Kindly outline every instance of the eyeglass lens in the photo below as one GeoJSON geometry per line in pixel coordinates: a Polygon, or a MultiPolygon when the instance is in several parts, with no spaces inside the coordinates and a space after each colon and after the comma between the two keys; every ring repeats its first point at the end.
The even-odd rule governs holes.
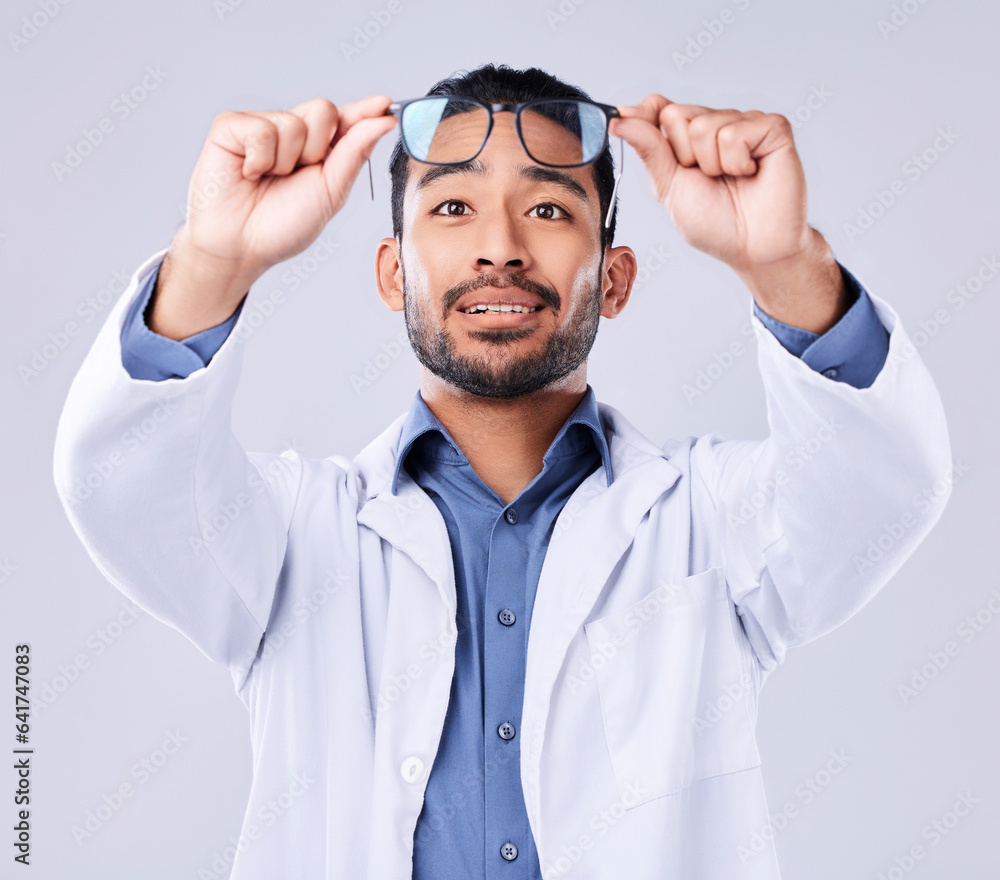
{"type": "MultiPolygon", "coordinates": [[[[401,120],[402,135],[408,152],[417,160],[435,163],[454,163],[467,161],[475,156],[484,144],[489,128],[490,112],[481,105],[459,98],[430,96],[410,103],[403,110],[401,120]]],[[[520,119],[522,141],[528,156],[541,164],[564,167],[586,164],[597,158],[604,146],[608,120],[601,108],[586,102],[563,100],[535,103],[523,109],[520,119]]]]}

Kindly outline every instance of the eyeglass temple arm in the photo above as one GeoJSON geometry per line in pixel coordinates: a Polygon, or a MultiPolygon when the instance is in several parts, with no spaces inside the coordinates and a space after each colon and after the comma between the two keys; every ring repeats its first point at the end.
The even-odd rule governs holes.
{"type": "Polygon", "coordinates": [[[618,173],[616,174],[614,186],[605,222],[605,228],[609,228],[611,220],[612,214],[614,209],[616,196],[619,184],[623,171],[624,147],[624,142],[622,138],[619,138],[620,142],[620,160],[618,173]]]}

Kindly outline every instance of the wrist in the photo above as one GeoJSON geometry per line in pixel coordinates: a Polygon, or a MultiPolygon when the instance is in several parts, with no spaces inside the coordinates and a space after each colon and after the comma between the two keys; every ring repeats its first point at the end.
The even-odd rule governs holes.
{"type": "Polygon", "coordinates": [[[808,237],[802,249],[794,255],[765,263],[731,265],[763,311],[777,320],[821,335],[835,325],[847,310],[848,298],[839,264],[827,242],[818,231],[809,227],[808,237]]]}
{"type": "Polygon", "coordinates": [[[179,341],[222,323],[232,315],[254,282],[263,274],[263,270],[253,270],[236,261],[218,258],[201,250],[191,243],[185,227],[178,231],[161,265],[155,287],[147,326],[155,333],[179,341]]]}

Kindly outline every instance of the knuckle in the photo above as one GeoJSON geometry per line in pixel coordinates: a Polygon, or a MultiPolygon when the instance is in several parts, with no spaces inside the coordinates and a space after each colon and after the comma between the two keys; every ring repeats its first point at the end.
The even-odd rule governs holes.
{"type": "Polygon", "coordinates": [[[682,105],[675,103],[670,103],[661,109],[660,114],[661,121],[666,122],[683,119],[683,114],[682,105]]]}
{"type": "Polygon", "coordinates": [[[318,115],[323,119],[336,118],[340,115],[337,107],[330,99],[321,98],[316,100],[316,107],[318,115]]]}
{"type": "Polygon", "coordinates": [[[712,123],[708,114],[704,114],[693,118],[689,124],[689,130],[692,136],[699,136],[705,134],[711,127],[712,123]]]}
{"type": "Polygon", "coordinates": [[[290,133],[297,136],[304,136],[307,131],[307,124],[305,120],[296,114],[290,113],[282,117],[282,127],[290,133]]]}
{"type": "Polygon", "coordinates": [[[236,111],[229,109],[225,109],[216,115],[215,119],[213,121],[213,127],[229,123],[243,115],[236,111]]]}
{"type": "Polygon", "coordinates": [[[788,119],[784,115],[777,113],[771,113],[766,115],[770,122],[777,128],[783,131],[790,132],[792,127],[788,119]]]}
{"type": "Polygon", "coordinates": [[[733,124],[721,127],[718,133],[718,140],[720,145],[733,146],[740,143],[740,135],[739,131],[733,124]]]}
{"type": "Polygon", "coordinates": [[[274,121],[264,118],[258,117],[254,129],[254,136],[260,143],[272,143],[278,140],[278,128],[274,121]]]}

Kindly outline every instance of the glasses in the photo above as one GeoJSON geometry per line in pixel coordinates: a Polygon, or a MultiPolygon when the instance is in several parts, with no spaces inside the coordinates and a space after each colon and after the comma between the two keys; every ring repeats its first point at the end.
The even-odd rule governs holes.
{"type": "MultiPolygon", "coordinates": [[[[610,119],[621,116],[616,107],[587,100],[540,98],[516,104],[488,103],[464,96],[437,96],[431,95],[391,103],[385,112],[400,118],[401,139],[404,149],[411,158],[428,164],[453,165],[471,161],[482,151],[492,130],[494,112],[513,112],[516,134],[527,155],[538,164],[560,168],[581,167],[596,161],[606,148],[610,119]]],[[[621,139],[621,156],[604,227],[609,227],[623,165],[624,149],[621,139]]]]}

